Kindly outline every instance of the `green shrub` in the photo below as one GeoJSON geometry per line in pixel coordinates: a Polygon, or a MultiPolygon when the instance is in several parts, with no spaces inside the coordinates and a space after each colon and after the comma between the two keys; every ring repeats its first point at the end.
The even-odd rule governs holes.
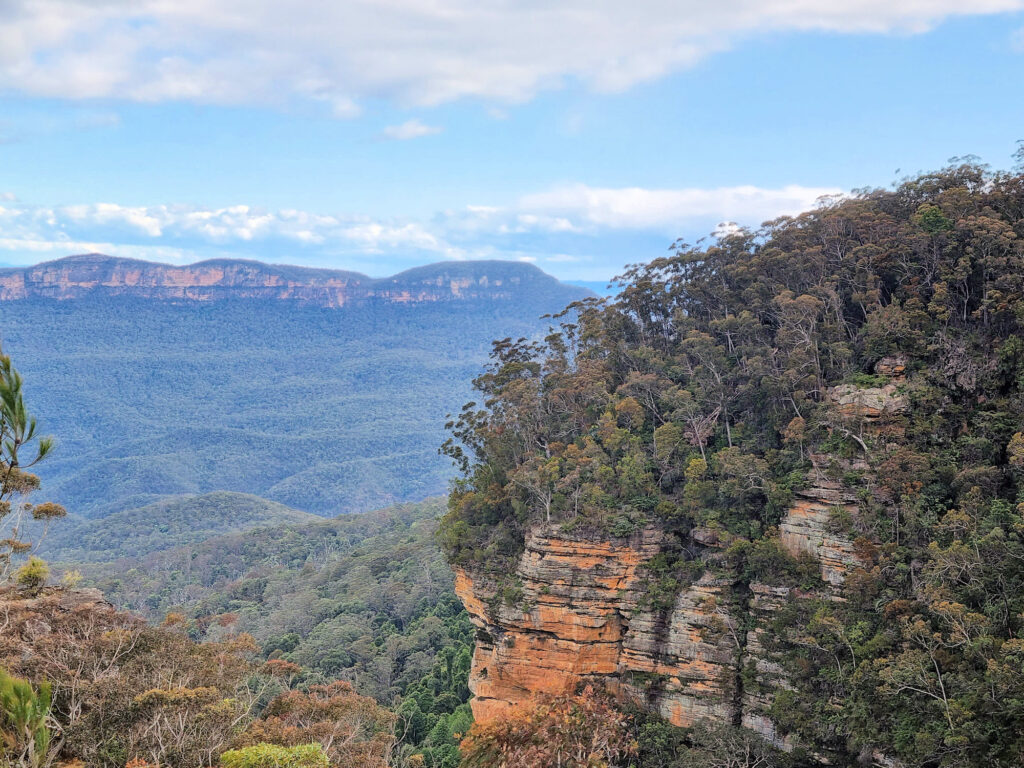
{"type": "Polygon", "coordinates": [[[18,585],[31,591],[39,590],[46,582],[49,577],[49,567],[45,561],[37,557],[32,556],[29,561],[18,570],[15,577],[18,585]]]}
{"type": "Polygon", "coordinates": [[[227,751],[221,755],[220,762],[222,768],[328,768],[329,764],[328,758],[321,745],[316,743],[286,747],[265,743],[261,743],[253,746],[227,751]]]}
{"type": "Polygon", "coordinates": [[[28,681],[15,678],[0,669],[0,756],[2,765],[16,765],[34,768],[45,764],[50,742],[50,733],[46,724],[51,702],[51,689],[48,683],[41,683],[37,693],[28,681]]]}

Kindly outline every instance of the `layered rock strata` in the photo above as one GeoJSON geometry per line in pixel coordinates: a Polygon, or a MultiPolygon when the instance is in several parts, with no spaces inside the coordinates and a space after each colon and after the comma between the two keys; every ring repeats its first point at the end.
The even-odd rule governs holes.
{"type": "MultiPolygon", "coordinates": [[[[746,584],[713,565],[718,556],[712,538],[697,534],[712,545],[703,547],[692,537],[690,543],[709,566],[699,578],[679,590],[670,606],[649,604],[649,576],[644,566],[670,544],[660,529],[648,527],[630,539],[598,540],[547,525],[530,530],[511,584],[457,569],[455,587],[478,631],[470,681],[474,717],[481,722],[493,719],[535,695],[571,693],[585,682],[597,682],[682,727],[706,719],[742,724],[786,749],[791,745],[779,736],[769,717],[773,691],[786,686],[784,671],[766,648],[765,638],[775,614],[793,597],[789,588],[757,583],[746,584]],[[743,669],[753,668],[757,690],[743,690],[743,669]]],[[[788,545],[800,552],[826,553],[822,568],[824,587],[841,582],[845,570],[854,564],[852,544],[827,530],[827,499],[836,490],[818,486],[805,492],[784,519],[788,545]]]]}
{"type": "MultiPolygon", "coordinates": [[[[398,304],[479,299],[510,300],[525,290],[544,290],[560,284],[534,267],[498,262],[439,264],[409,270],[393,277],[375,279],[355,272],[276,265],[244,260],[215,260],[180,266],[111,257],[101,254],[83,254],[24,268],[0,269],[0,302],[35,298],[65,300],[96,296],[127,296],[140,298],[207,302],[228,299],[260,299],[289,300],[336,308],[355,302],[376,301],[398,304]]],[[[586,291],[565,286],[559,288],[585,295],[586,291]]]]}

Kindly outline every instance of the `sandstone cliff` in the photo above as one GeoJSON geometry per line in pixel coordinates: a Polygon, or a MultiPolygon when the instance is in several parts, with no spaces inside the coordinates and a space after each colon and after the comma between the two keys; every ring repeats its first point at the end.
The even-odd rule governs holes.
{"type": "Polygon", "coordinates": [[[533,293],[557,289],[574,295],[567,298],[582,298],[588,291],[564,285],[532,266],[507,262],[477,262],[441,263],[413,269],[391,277],[376,279],[354,272],[267,264],[240,260],[215,260],[180,266],[109,257],[101,254],[86,254],[24,268],[0,269],[0,301],[36,298],[64,300],[95,296],[126,296],[150,299],[209,301],[225,299],[258,299],[293,300],[332,308],[370,300],[396,304],[480,299],[507,301],[526,291],[533,293]]]}
{"type": "MultiPolygon", "coordinates": [[[[514,589],[478,573],[457,570],[456,589],[478,630],[470,683],[475,718],[486,721],[539,693],[570,693],[584,682],[598,682],[682,727],[706,718],[749,727],[785,750],[796,746],[792,737],[781,737],[769,714],[775,694],[789,686],[772,641],[772,622],[786,605],[803,597],[793,586],[747,581],[724,565],[717,533],[706,529],[692,530],[683,546],[689,558],[701,564],[703,572],[680,588],[671,605],[650,605],[648,563],[673,543],[659,527],[648,527],[627,539],[567,531],[555,523],[531,527],[513,577],[514,589]]],[[[826,474],[827,456],[812,456],[813,469],[780,523],[778,541],[792,556],[811,556],[819,562],[821,581],[814,594],[835,600],[848,571],[859,564],[853,540],[837,531],[834,514],[857,515],[856,494],[826,474]]],[[[908,405],[899,393],[903,370],[890,370],[888,361],[879,367],[891,379],[880,387],[843,388],[830,394],[846,429],[872,431],[892,429],[908,405]]]]}

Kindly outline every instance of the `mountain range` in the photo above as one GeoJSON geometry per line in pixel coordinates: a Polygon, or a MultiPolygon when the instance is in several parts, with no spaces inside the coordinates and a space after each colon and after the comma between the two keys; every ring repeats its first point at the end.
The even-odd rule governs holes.
{"type": "Polygon", "coordinates": [[[558,289],[561,284],[554,278],[529,265],[498,261],[444,262],[411,269],[390,277],[375,278],[349,271],[261,263],[256,261],[219,259],[181,266],[113,257],[95,253],[67,257],[29,267],[0,269],[0,301],[42,298],[65,300],[95,296],[204,301],[232,298],[289,300],[331,308],[373,300],[389,303],[412,303],[453,300],[511,300],[525,291],[546,293],[558,289]]]}
{"type": "Polygon", "coordinates": [[[221,260],[180,267],[90,254],[0,272],[0,329],[4,348],[26,379],[26,400],[44,432],[57,437],[57,452],[39,468],[44,495],[65,505],[73,516],[96,517],[149,504],[168,496],[224,491],[256,494],[298,510],[323,515],[365,510],[445,492],[451,464],[437,454],[446,418],[470,398],[470,380],[480,371],[494,339],[545,334],[551,321],[540,318],[592,294],[583,288],[565,285],[528,264],[494,261],[437,263],[378,280],[352,273],[221,260]]]}

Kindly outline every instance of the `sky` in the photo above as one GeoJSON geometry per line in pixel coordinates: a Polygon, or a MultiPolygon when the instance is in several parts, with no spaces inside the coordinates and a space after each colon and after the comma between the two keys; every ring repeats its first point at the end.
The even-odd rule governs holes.
{"type": "Polygon", "coordinates": [[[996,168],[1008,168],[1024,129],[1024,0],[529,0],[0,0],[0,264],[23,265],[90,251],[174,263],[229,257],[357,270],[378,277],[442,259],[525,260],[565,280],[608,281],[625,265],[660,257],[677,237],[694,243],[731,221],[745,227],[812,208],[819,198],[867,187],[887,187],[908,174],[943,167],[951,157],[972,154],[996,168]]]}

